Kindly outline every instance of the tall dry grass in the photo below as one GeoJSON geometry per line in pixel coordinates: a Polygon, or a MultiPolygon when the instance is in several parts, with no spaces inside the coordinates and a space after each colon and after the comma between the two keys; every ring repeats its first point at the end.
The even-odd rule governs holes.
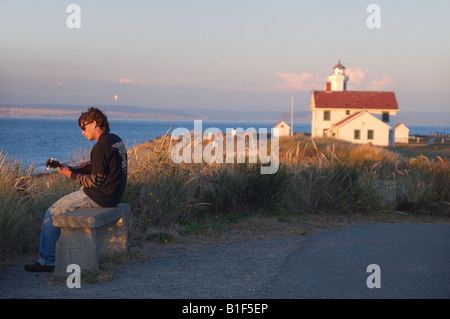
{"type": "Polygon", "coordinates": [[[36,185],[32,182],[31,175],[33,171],[32,167],[24,167],[19,161],[11,160],[4,154],[0,150],[0,252],[6,253],[17,250],[21,251],[25,249],[29,241],[32,240],[30,233],[33,220],[32,207],[33,197],[32,193],[36,185]]]}
{"type": "MultiPolygon", "coordinates": [[[[419,156],[412,160],[408,160],[390,149],[366,145],[356,145],[328,138],[312,139],[306,136],[297,135],[280,139],[280,166],[275,174],[261,174],[261,162],[249,163],[248,156],[245,163],[184,163],[176,164],[171,161],[171,150],[174,144],[168,133],[164,136],[129,150],[129,178],[123,201],[131,204],[132,212],[126,221],[132,238],[144,238],[149,226],[156,226],[169,231],[184,232],[194,228],[205,229],[202,225],[220,228],[221,221],[258,214],[317,212],[336,214],[350,214],[355,212],[381,213],[398,210],[426,212],[436,208],[449,207],[449,159],[436,158],[430,159],[419,156]]],[[[0,249],[2,253],[20,250],[31,242],[37,243],[42,217],[45,211],[54,201],[79,187],[75,182],[57,174],[48,174],[37,178],[32,175],[32,168],[23,168],[19,162],[8,161],[4,155],[0,155],[0,249]]]]}
{"type": "Polygon", "coordinates": [[[39,234],[43,216],[46,210],[55,201],[78,187],[75,182],[66,179],[58,174],[34,174],[34,167],[25,166],[19,161],[11,159],[0,151],[0,256],[7,258],[9,253],[20,252],[25,252],[36,249],[39,241],[39,234]]]}

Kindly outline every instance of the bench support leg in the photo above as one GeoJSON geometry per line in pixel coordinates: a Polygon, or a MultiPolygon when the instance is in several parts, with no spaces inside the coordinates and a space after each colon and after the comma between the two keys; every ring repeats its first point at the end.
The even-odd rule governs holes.
{"type": "Polygon", "coordinates": [[[60,274],[66,274],[67,266],[71,264],[78,264],[82,270],[98,270],[98,244],[96,238],[95,229],[85,228],[61,228],[61,235],[56,244],[56,258],[55,273],[60,274]]]}
{"type": "Polygon", "coordinates": [[[99,270],[99,255],[105,253],[126,251],[127,247],[127,231],[121,219],[115,221],[98,228],[77,228],[61,227],[61,234],[56,244],[56,258],[55,273],[60,274],[66,274],[67,266],[71,264],[76,264],[80,266],[81,270],[99,270]]]}

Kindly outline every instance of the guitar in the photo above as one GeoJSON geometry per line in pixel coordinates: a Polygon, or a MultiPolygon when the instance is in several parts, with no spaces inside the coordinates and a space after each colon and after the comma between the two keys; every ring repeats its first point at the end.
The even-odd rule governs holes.
{"type": "MultiPolygon", "coordinates": [[[[77,166],[70,166],[66,165],[72,172],[77,173],[87,174],[91,173],[91,170],[92,166],[91,162],[87,162],[77,166]]],[[[58,161],[52,158],[52,159],[47,160],[46,164],[45,165],[48,171],[50,168],[54,168],[63,167],[63,165],[58,161]]]]}

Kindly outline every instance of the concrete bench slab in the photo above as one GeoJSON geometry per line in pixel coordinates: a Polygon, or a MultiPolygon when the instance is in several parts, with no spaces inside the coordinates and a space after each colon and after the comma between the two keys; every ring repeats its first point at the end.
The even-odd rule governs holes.
{"type": "Polygon", "coordinates": [[[56,244],[56,258],[55,273],[60,274],[66,274],[67,266],[71,264],[76,264],[80,266],[81,270],[98,270],[99,264],[99,255],[105,253],[126,251],[128,233],[122,219],[132,210],[128,204],[122,203],[116,207],[106,208],[85,208],[79,209],[53,217],[53,226],[61,228],[61,234],[56,244]]]}

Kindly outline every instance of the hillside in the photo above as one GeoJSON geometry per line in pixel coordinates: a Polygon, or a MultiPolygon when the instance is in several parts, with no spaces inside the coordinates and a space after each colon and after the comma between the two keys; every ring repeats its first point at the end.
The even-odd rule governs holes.
{"type": "MultiPolygon", "coordinates": [[[[0,117],[22,117],[45,118],[77,118],[80,114],[80,112],[84,111],[89,107],[82,105],[71,105],[33,104],[11,105],[2,104],[0,107],[0,117]]],[[[192,115],[186,114],[182,112],[161,110],[117,105],[97,105],[95,106],[107,112],[110,118],[133,119],[172,119],[176,120],[185,119],[190,119],[192,115]]]]}
{"type": "MultiPolygon", "coordinates": [[[[281,110],[256,112],[252,111],[240,111],[224,109],[204,109],[188,108],[185,110],[178,110],[147,108],[135,106],[115,105],[92,105],[101,109],[106,112],[110,118],[127,119],[170,120],[192,120],[196,119],[209,120],[238,121],[279,121],[286,115],[289,119],[291,114],[287,114],[281,110]]],[[[87,109],[88,105],[69,105],[47,104],[0,104],[0,117],[52,118],[77,118],[81,112],[87,109]]],[[[309,111],[298,111],[294,113],[294,120],[297,122],[309,122],[309,111]]]]}
{"type": "MultiPolygon", "coordinates": [[[[90,106],[94,106],[99,108],[106,112],[110,118],[121,119],[166,120],[192,120],[197,119],[217,121],[278,121],[284,119],[290,120],[290,110],[274,106],[273,111],[236,110],[230,109],[201,109],[197,108],[175,109],[167,109],[149,108],[136,106],[118,105],[71,105],[49,104],[33,104],[0,104],[0,117],[50,118],[77,118],[81,111],[85,110],[90,106]]],[[[447,124],[448,113],[431,113],[400,111],[397,116],[397,122],[412,124],[422,123],[447,124]]],[[[299,106],[294,109],[294,121],[297,123],[301,122],[306,123],[310,122],[310,112],[308,107],[299,106]]]]}

